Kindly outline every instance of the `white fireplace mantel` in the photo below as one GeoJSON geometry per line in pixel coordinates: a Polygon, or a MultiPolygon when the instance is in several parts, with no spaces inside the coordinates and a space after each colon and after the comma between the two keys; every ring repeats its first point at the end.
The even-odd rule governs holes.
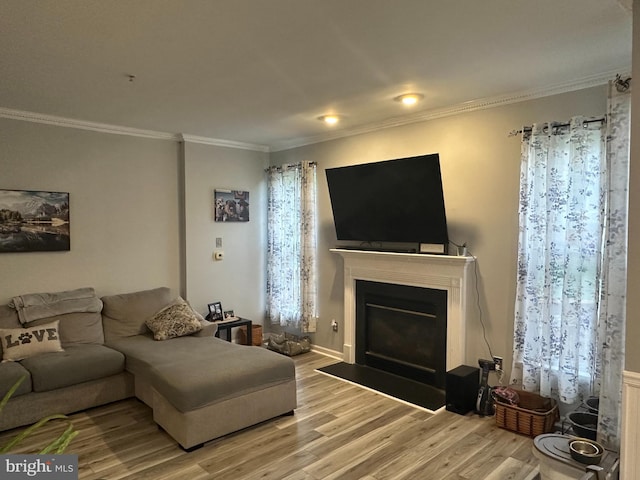
{"type": "Polygon", "coordinates": [[[443,290],[447,290],[447,330],[446,367],[447,371],[465,363],[466,325],[468,314],[468,296],[471,266],[475,258],[466,256],[415,254],[353,250],[335,248],[330,250],[344,258],[344,333],[343,360],[347,363],[355,363],[355,331],[356,315],[355,286],[357,280],[362,280],[443,290]]]}

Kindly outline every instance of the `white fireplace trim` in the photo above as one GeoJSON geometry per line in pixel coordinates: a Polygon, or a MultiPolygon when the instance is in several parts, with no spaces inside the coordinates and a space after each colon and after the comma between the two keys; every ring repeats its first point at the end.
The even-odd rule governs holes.
{"type": "Polygon", "coordinates": [[[470,277],[470,267],[474,261],[473,257],[365,251],[341,249],[331,249],[331,252],[339,254],[344,259],[344,332],[343,361],[347,363],[355,363],[355,286],[357,280],[362,280],[443,290],[447,290],[447,331],[446,364],[447,371],[465,363],[466,335],[466,323],[468,319],[468,296],[470,277]]]}

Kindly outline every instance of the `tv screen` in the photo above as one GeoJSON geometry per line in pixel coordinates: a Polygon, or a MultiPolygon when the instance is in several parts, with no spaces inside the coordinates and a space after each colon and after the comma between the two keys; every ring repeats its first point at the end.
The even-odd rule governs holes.
{"type": "Polygon", "coordinates": [[[337,240],[342,241],[356,241],[365,244],[375,244],[384,242],[395,243],[442,244],[446,252],[448,244],[447,228],[439,158],[438,153],[420,156],[327,169],[326,174],[333,213],[337,240]]]}

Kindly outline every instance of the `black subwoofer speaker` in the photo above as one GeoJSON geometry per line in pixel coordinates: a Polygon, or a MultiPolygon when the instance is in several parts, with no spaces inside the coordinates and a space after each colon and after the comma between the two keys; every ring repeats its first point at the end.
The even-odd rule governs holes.
{"type": "Polygon", "coordinates": [[[446,383],[445,387],[446,395],[446,410],[463,415],[475,409],[476,402],[479,388],[479,376],[480,370],[476,367],[461,365],[446,373],[446,383]]]}

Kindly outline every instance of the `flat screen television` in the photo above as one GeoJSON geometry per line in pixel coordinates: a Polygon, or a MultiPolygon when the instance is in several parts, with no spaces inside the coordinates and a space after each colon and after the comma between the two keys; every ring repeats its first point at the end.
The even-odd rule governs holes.
{"type": "Polygon", "coordinates": [[[326,169],[326,173],[337,239],[339,241],[358,242],[364,248],[385,250],[385,244],[414,244],[406,250],[424,253],[448,253],[448,236],[440,166],[438,153],[419,156],[326,169]]]}

